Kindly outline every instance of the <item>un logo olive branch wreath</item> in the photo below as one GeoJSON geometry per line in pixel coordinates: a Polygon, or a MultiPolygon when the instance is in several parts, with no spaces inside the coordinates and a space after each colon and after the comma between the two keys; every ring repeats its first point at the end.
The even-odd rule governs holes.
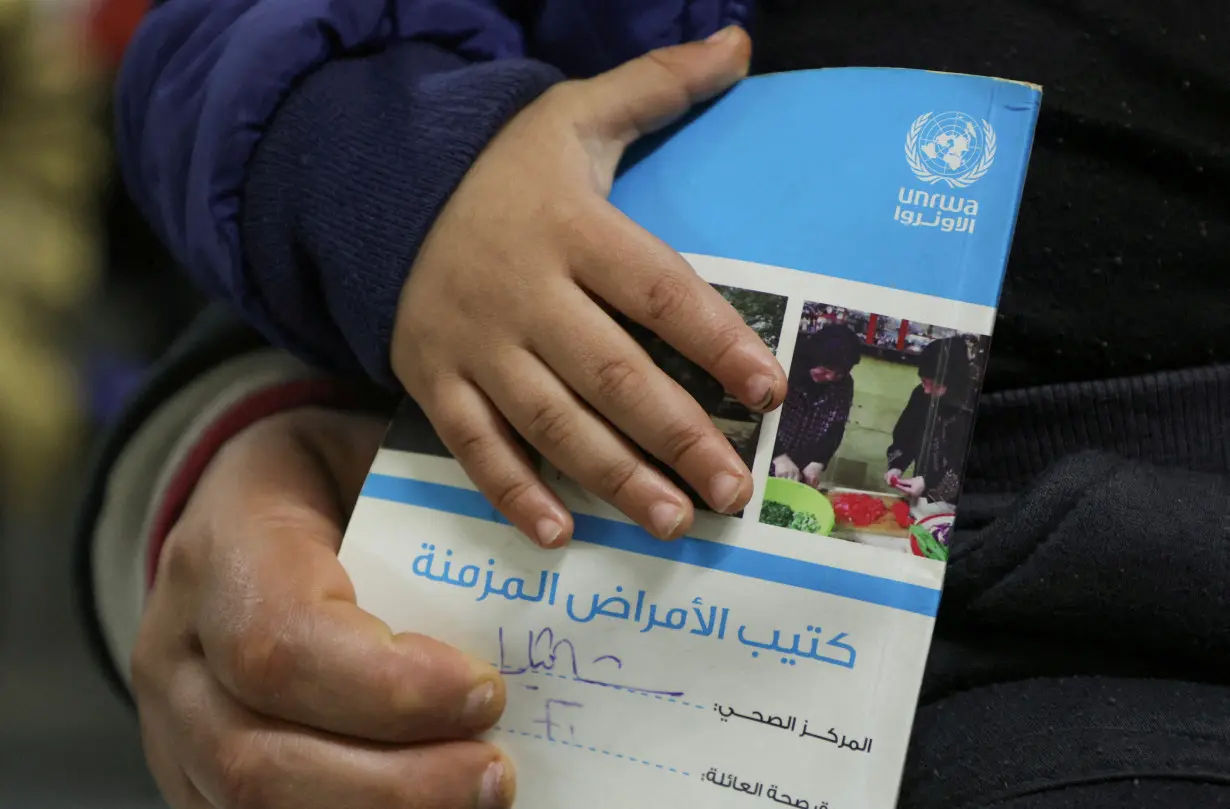
{"type": "Polygon", "coordinates": [[[924,183],[933,184],[943,182],[954,188],[965,188],[975,183],[987,174],[994,162],[996,154],[997,141],[995,131],[988,121],[982,120],[983,149],[980,159],[970,171],[955,177],[935,174],[928,169],[922,159],[919,142],[925,126],[935,114],[928,111],[915,120],[906,137],[905,148],[906,159],[915,176],[924,183]]]}

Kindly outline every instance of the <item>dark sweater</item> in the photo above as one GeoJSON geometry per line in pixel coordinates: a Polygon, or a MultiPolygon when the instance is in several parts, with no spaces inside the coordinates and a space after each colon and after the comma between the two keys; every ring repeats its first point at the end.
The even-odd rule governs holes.
{"type": "Polygon", "coordinates": [[[854,380],[849,374],[839,380],[822,384],[817,384],[792,378],[791,387],[782,408],[773,454],[774,458],[787,455],[801,470],[810,464],[819,463],[827,467],[840,446],[844,437],[854,397],[854,380]]]}
{"type": "Polygon", "coordinates": [[[960,496],[962,468],[968,448],[974,413],[959,402],[955,405],[946,400],[934,401],[920,385],[914,389],[894,428],[887,456],[887,467],[924,478],[924,496],[931,500],[955,504],[960,496]]]}
{"type": "Polygon", "coordinates": [[[931,3],[872,0],[854,3],[822,3],[811,0],[763,0],[755,68],[770,71],[839,65],[887,65],[999,76],[1042,83],[1045,92],[986,382],[993,389],[1104,378],[1230,361],[1230,317],[1226,317],[1230,242],[1230,84],[1230,4],[1192,0],[1164,3],[1141,0],[1082,0],[1076,4],[1043,0],[959,0],[931,3]]]}

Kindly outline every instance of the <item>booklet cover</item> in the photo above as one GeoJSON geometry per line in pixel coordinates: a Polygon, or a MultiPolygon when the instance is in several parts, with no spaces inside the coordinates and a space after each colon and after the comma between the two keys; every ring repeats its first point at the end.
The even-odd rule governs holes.
{"type": "Polygon", "coordinates": [[[1041,96],[1036,86],[987,78],[887,69],[836,69],[752,78],[680,127],[629,157],[611,198],[623,211],[679,251],[724,295],[781,359],[791,383],[784,407],[764,417],[751,413],[650,333],[634,329],[656,360],[697,398],[754,471],[757,494],[739,517],[700,512],[688,538],[663,544],[558,474],[544,470],[576,517],[575,542],[564,552],[540,551],[511,528],[473,486],[411,405],[398,416],[367,480],[340,553],[363,607],[401,631],[422,631],[494,663],[508,682],[508,710],[490,736],[518,766],[518,805],[543,809],[691,806],[744,807],[767,801],[807,809],[889,809],[894,806],[943,581],[949,536],[1041,96]]]}

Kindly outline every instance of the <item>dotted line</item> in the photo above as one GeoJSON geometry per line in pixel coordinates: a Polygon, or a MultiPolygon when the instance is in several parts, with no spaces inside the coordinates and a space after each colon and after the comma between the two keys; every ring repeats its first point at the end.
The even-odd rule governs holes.
{"type": "Polygon", "coordinates": [[[510,728],[504,728],[497,725],[492,730],[503,732],[515,736],[534,739],[552,744],[602,755],[608,757],[641,764],[647,767],[687,777],[691,777],[689,772],[631,756],[610,751],[596,747],[579,744],[572,742],[548,738],[542,734],[520,731],[510,728]]]}
{"type": "MultiPolygon", "coordinates": [[[[711,706],[697,704],[681,699],[659,694],[649,693],[645,691],[627,687],[610,684],[600,684],[601,687],[636,695],[655,700],[672,704],[677,704],[701,710],[709,710],[711,706]]],[[[531,670],[526,673],[558,679],[568,682],[574,682],[582,684],[594,684],[578,678],[566,675],[561,675],[550,672],[535,670],[531,670]]]]}

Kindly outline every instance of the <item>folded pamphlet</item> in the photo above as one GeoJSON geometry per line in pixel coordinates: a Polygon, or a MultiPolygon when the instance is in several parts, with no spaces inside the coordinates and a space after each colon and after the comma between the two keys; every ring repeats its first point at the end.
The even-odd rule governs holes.
{"type": "Polygon", "coordinates": [[[575,542],[563,552],[541,551],[517,533],[478,492],[411,404],[398,415],[364,487],[340,553],[362,606],[400,631],[422,631],[498,665],[508,683],[508,710],[487,737],[506,751],[518,770],[518,805],[540,809],[787,805],[807,809],[889,809],[894,806],[942,586],[950,534],[1041,96],[1037,86],[997,79],[890,69],[835,69],[751,78],[671,132],[629,154],[611,198],[623,211],[685,256],[777,354],[791,379],[784,407],[764,417],[749,411],[650,332],[629,326],[659,364],[697,398],[754,472],[757,493],[738,517],[700,511],[688,538],[660,543],[607,505],[544,466],[544,473],[576,516],[575,542]]]}

